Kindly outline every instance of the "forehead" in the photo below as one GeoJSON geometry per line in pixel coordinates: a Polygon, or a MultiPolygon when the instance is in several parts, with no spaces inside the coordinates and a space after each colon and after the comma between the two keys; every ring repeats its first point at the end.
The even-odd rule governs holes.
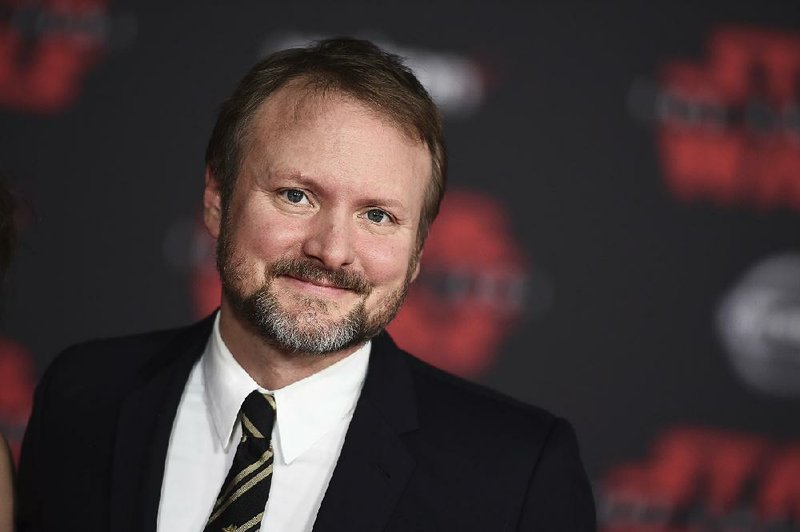
{"type": "Polygon", "coordinates": [[[425,143],[400,126],[386,114],[374,109],[348,94],[333,90],[322,91],[301,83],[295,82],[282,87],[263,102],[254,114],[248,129],[243,157],[267,170],[290,170],[326,174],[347,174],[357,178],[360,173],[370,173],[387,188],[403,187],[415,190],[425,188],[431,175],[432,157],[425,143]],[[286,165],[299,165],[301,168],[280,168],[286,165]]]}
{"type": "Polygon", "coordinates": [[[337,113],[356,113],[369,116],[382,123],[385,130],[402,131],[408,143],[425,145],[414,126],[402,123],[392,115],[390,111],[381,109],[362,100],[347,91],[316,84],[312,81],[301,78],[288,82],[265,99],[258,107],[249,125],[249,132],[259,135],[278,135],[290,128],[310,126],[326,114],[337,113]]]}

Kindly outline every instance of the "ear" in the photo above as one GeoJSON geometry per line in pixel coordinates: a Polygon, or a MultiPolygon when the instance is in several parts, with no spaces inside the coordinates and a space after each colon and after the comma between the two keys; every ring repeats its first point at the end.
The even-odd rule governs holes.
{"type": "Polygon", "coordinates": [[[411,282],[412,284],[419,274],[421,261],[423,252],[424,251],[420,250],[416,258],[414,266],[414,270],[412,274],[410,280],[410,284],[411,282]]]}
{"type": "Polygon", "coordinates": [[[210,167],[206,166],[204,179],[205,183],[203,197],[203,219],[206,227],[210,235],[216,240],[219,236],[222,219],[221,192],[218,180],[214,175],[210,167]]]}

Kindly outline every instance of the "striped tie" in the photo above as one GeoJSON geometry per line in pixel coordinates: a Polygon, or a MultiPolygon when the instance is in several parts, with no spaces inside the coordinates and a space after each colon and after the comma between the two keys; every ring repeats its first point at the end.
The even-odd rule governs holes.
{"type": "Polygon", "coordinates": [[[219,494],[206,526],[203,532],[243,532],[257,530],[261,522],[269,492],[273,467],[273,452],[271,442],[271,436],[275,415],[275,401],[273,396],[254,391],[244,400],[240,412],[242,427],[242,438],[237,448],[233,462],[219,494]]]}

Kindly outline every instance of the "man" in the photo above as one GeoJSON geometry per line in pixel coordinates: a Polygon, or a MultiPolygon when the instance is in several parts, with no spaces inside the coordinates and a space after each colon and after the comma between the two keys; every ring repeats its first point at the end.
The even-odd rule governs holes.
{"type": "Polygon", "coordinates": [[[405,531],[594,530],[593,502],[571,427],[564,421],[438,371],[400,351],[382,330],[396,313],[418,271],[422,245],[443,195],[446,161],[439,117],[427,93],[399,60],[364,41],[338,39],[272,55],[254,67],[223,106],[207,150],[203,220],[215,239],[223,292],[221,311],[190,328],[89,343],[68,350],[57,358],[41,381],[23,450],[21,478],[22,530],[202,531],[405,531]]]}

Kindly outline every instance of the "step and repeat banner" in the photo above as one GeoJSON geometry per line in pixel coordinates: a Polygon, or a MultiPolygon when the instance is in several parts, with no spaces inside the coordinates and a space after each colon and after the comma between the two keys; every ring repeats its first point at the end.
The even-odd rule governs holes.
{"type": "Polygon", "coordinates": [[[341,34],[367,38],[405,58],[443,109],[451,160],[449,190],[424,251],[421,274],[390,331],[401,345],[431,363],[568,418],[575,425],[594,486],[602,530],[800,531],[800,8],[793,2],[633,2],[608,5],[586,2],[211,2],[173,3],[94,0],[3,0],[0,4],[0,174],[17,196],[20,236],[15,259],[3,282],[0,339],[0,427],[18,451],[37,378],[59,350],[81,340],[183,325],[209,314],[220,302],[213,244],[200,223],[204,148],[220,103],[254,61],[275,50],[341,34]]]}

